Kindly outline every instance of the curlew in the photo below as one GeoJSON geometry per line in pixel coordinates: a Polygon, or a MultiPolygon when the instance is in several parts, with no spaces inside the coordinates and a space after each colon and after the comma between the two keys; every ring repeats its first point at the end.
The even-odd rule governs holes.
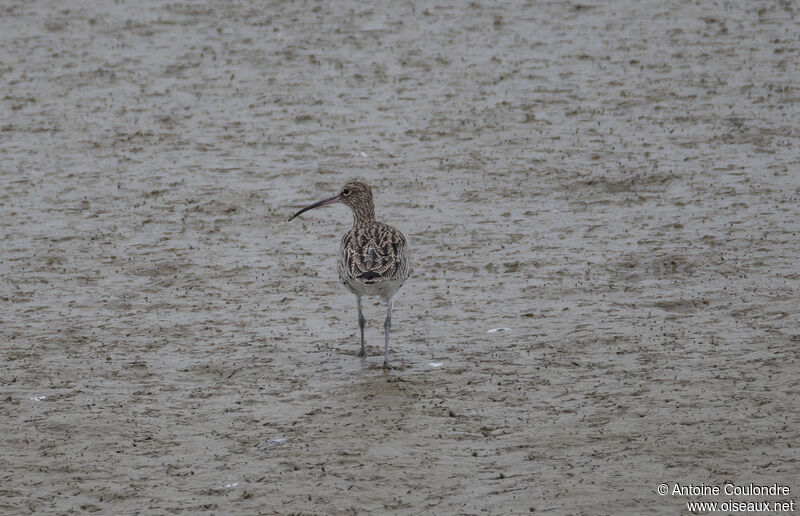
{"type": "Polygon", "coordinates": [[[345,184],[337,195],[310,205],[300,210],[291,217],[290,221],[304,212],[322,206],[335,203],[342,203],[350,207],[353,213],[353,226],[342,238],[338,259],[338,273],[343,284],[356,296],[361,344],[358,356],[365,357],[366,353],[364,337],[365,320],[362,310],[362,296],[378,296],[387,302],[388,306],[386,318],[384,324],[385,331],[384,368],[389,368],[388,359],[392,312],[395,295],[409,276],[410,272],[410,259],[405,237],[400,231],[388,225],[376,221],[372,193],[369,185],[358,181],[350,181],[345,184]]]}

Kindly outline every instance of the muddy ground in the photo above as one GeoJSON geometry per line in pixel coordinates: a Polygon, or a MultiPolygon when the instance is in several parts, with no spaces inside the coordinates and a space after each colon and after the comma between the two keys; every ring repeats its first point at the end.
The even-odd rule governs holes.
{"type": "Polygon", "coordinates": [[[512,514],[686,514],[686,500],[724,501],[731,497],[658,496],[657,484],[786,484],[800,504],[800,377],[798,373],[800,257],[800,7],[794,2],[395,2],[69,2],[8,0],[0,12],[0,512],[6,514],[281,514],[285,513],[512,514]],[[355,301],[336,279],[335,255],[352,218],[345,206],[326,207],[287,223],[294,208],[331,195],[351,176],[374,184],[378,218],[403,230],[414,249],[415,271],[395,304],[391,372],[380,369],[385,304],[367,303],[369,358],[359,360],[355,301]]]}

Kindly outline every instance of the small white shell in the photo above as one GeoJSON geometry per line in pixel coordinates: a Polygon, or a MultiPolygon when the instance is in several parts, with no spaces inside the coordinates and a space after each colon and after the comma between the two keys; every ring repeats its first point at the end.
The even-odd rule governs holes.
{"type": "Polygon", "coordinates": [[[487,330],[487,333],[509,332],[511,331],[511,328],[507,328],[503,327],[504,328],[494,328],[487,330]]]}

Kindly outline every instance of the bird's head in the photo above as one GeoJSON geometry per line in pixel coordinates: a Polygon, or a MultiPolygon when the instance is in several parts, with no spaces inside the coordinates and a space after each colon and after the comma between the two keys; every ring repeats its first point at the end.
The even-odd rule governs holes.
{"type": "Polygon", "coordinates": [[[341,203],[350,207],[353,211],[356,223],[363,221],[374,221],[374,207],[371,189],[366,183],[359,181],[351,180],[344,185],[336,196],[317,202],[303,208],[297,212],[289,219],[290,221],[301,214],[312,209],[322,206],[335,203],[341,203]]]}

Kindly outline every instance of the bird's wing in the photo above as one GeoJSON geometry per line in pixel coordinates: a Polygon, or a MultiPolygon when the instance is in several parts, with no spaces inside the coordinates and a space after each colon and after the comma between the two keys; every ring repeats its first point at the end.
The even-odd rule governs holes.
{"type": "Polygon", "coordinates": [[[402,277],[407,268],[406,241],[402,233],[387,225],[381,223],[355,227],[344,236],[342,242],[342,255],[341,271],[344,276],[367,283],[385,279],[396,279],[402,277]]]}

